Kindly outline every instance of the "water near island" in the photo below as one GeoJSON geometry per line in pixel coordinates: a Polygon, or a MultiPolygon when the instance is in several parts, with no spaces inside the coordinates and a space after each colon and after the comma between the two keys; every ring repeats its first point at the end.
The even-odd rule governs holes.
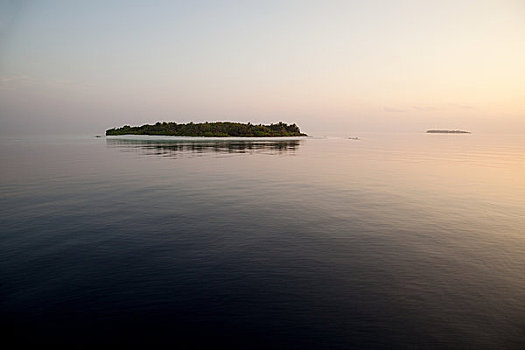
{"type": "Polygon", "coordinates": [[[4,339],[30,343],[94,344],[99,342],[131,345],[169,343],[179,348],[284,348],[311,349],[384,348],[521,349],[525,347],[525,143],[522,136],[472,135],[435,135],[423,134],[359,135],[359,139],[329,138],[237,140],[139,137],[129,138],[60,137],[2,138],[0,154],[0,319],[4,339]]]}

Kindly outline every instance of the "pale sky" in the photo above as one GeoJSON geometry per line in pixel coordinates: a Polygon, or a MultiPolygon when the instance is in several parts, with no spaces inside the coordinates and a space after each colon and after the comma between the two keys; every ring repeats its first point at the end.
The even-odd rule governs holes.
{"type": "Polygon", "coordinates": [[[295,122],[307,133],[316,135],[329,134],[353,135],[357,132],[413,132],[436,128],[525,133],[525,0],[355,1],[94,1],[0,1],[0,133],[38,132],[49,133],[76,132],[103,133],[105,129],[126,124],[137,125],[159,121],[193,122],[225,120],[256,123],[295,122]]]}

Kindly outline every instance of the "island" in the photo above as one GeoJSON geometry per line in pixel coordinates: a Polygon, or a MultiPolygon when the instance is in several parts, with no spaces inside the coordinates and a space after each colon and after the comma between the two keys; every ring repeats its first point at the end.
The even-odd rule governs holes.
{"type": "Polygon", "coordinates": [[[426,133],[438,133],[455,134],[469,134],[472,132],[460,130],[427,130],[426,133]]]}
{"type": "Polygon", "coordinates": [[[179,124],[174,122],[158,122],[153,125],[147,124],[140,126],[133,127],[126,125],[120,128],[114,128],[106,130],[106,136],[127,135],[151,135],[174,136],[190,136],[213,137],[279,137],[302,136],[308,136],[302,133],[296,124],[289,125],[285,123],[281,122],[275,124],[265,125],[260,124],[256,125],[250,123],[224,122],[216,122],[194,123],[179,124]]]}

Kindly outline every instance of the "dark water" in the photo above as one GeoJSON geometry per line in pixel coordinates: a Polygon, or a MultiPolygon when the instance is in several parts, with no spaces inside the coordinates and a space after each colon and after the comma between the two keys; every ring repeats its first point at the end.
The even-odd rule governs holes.
{"type": "Polygon", "coordinates": [[[422,348],[525,349],[525,147],[521,138],[474,135],[421,135],[367,135],[360,140],[330,139],[234,141],[136,140],[81,138],[3,139],[1,144],[0,251],[0,314],[4,338],[26,343],[92,344],[96,343],[143,344],[169,343],[182,348],[368,348],[422,348]]]}

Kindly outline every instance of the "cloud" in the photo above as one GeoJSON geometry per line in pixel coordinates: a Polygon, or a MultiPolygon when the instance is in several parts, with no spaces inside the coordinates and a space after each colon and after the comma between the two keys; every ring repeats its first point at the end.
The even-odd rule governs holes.
{"type": "Polygon", "coordinates": [[[473,106],[460,104],[454,103],[452,103],[448,104],[452,107],[459,109],[474,109],[474,107],[473,106]]]}
{"type": "Polygon", "coordinates": [[[407,112],[407,110],[395,108],[387,107],[383,107],[383,109],[385,112],[394,113],[402,113],[407,112]]]}
{"type": "Polygon", "coordinates": [[[0,76],[0,89],[5,90],[14,90],[17,86],[24,85],[32,85],[32,81],[27,75],[19,74],[20,75],[0,76]]]}
{"type": "Polygon", "coordinates": [[[387,107],[383,107],[383,112],[394,113],[407,113],[412,111],[425,112],[448,111],[460,109],[463,110],[470,110],[476,108],[473,106],[464,104],[456,103],[451,103],[437,106],[435,105],[415,105],[405,108],[387,107]]]}
{"type": "Polygon", "coordinates": [[[419,111],[426,111],[424,112],[435,111],[440,110],[440,108],[433,106],[413,106],[412,108],[419,111]]]}
{"type": "Polygon", "coordinates": [[[24,88],[31,87],[39,89],[47,89],[51,88],[58,89],[86,88],[91,88],[92,86],[84,83],[71,80],[57,79],[35,79],[23,74],[16,75],[0,76],[0,90],[15,90],[20,88],[24,88]]]}

